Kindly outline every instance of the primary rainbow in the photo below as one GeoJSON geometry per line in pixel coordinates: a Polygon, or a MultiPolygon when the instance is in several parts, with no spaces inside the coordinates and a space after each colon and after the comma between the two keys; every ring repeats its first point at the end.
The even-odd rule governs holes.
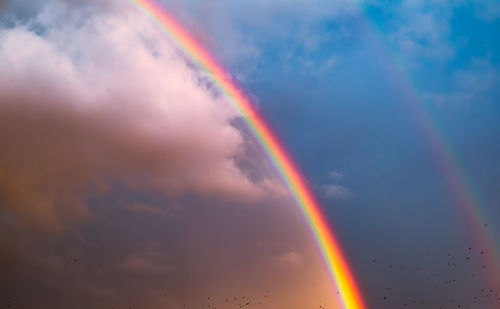
{"type": "Polygon", "coordinates": [[[187,56],[210,76],[212,80],[222,93],[234,106],[241,114],[248,127],[261,144],[282,177],[306,219],[309,226],[320,249],[332,280],[335,284],[338,291],[342,308],[355,309],[365,309],[361,295],[352,273],[337,241],[331,231],[320,207],[306,185],[305,181],[287,153],[263,119],[255,110],[250,102],[231,80],[226,73],[200,44],[198,44],[195,40],[166,10],[150,0],[131,0],[131,2],[147,16],[182,49],[187,56]]]}

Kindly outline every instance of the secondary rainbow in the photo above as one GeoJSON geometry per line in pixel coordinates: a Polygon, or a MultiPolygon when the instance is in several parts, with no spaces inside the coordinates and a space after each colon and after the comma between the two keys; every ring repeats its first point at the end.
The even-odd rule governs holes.
{"type": "Polygon", "coordinates": [[[339,293],[340,305],[347,309],[364,309],[365,307],[361,294],[353,275],[337,241],[327,223],[319,205],[308,188],[303,178],[285,150],[261,116],[256,112],[248,98],[237,88],[228,75],[214,59],[164,8],[150,0],[129,0],[147,16],[200,68],[204,70],[225,97],[230,101],[243,117],[247,125],[268,155],[290,191],[305,217],[323,256],[330,275],[339,293]]]}
{"type": "MultiPolygon", "coordinates": [[[[412,82],[412,78],[397,65],[392,52],[384,43],[383,35],[378,27],[366,17],[368,36],[372,38],[371,43],[374,58],[384,65],[385,76],[398,91],[406,105],[409,113],[413,116],[415,123],[420,129],[441,172],[442,176],[448,187],[449,194],[461,215],[464,227],[475,246],[483,249],[486,254],[481,254],[479,260],[482,265],[490,265],[490,271],[487,277],[489,284],[497,287],[500,283],[500,248],[494,236],[484,225],[490,220],[482,211],[479,197],[468,180],[465,171],[459,164],[459,154],[455,153],[451,144],[445,137],[445,131],[440,128],[438,120],[434,118],[431,112],[424,107],[426,105],[422,100],[416,85],[412,82]]],[[[359,14],[363,14],[363,8],[358,5],[359,14]]]]}

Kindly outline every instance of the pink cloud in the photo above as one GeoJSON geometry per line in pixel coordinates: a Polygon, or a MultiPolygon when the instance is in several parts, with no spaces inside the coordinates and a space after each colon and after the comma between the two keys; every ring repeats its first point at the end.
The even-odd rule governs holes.
{"type": "Polygon", "coordinates": [[[200,80],[199,74],[190,68],[174,46],[137,11],[121,10],[112,15],[104,13],[80,18],[78,23],[66,17],[65,7],[53,5],[41,13],[32,24],[0,31],[0,147],[5,150],[0,155],[0,185],[8,211],[28,222],[58,227],[66,216],[77,218],[90,217],[85,200],[91,188],[115,181],[132,190],[150,190],[173,196],[191,192],[200,195],[253,200],[272,191],[268,181],[256,184],[236,165],[236,157],[244,155],[244,141],[240,131],[230,125],[238,116],[231,106],[209,90],[200,80]],[[44,29],[41,36],[32,30],[34,24],[44,29]]]}

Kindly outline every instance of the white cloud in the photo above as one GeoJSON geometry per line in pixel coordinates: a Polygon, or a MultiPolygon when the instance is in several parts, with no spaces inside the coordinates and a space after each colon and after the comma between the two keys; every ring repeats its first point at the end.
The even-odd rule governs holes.
{"type": "Polygon", "coordinates": [[[325,196],[330,199],[343,199],[348,198],[352,196],[352,192],[343,186],[334,184],[326,184],[322,186],[322,190],[323,190],[325,196]]]}
{"type": "Polygon", "coordinates": [[[391,42],[398,48],[405,60],[415,61],[428,60],[443,62],[451,59],[455,56],[456,48],[451,42],[449,38],[451,30],[450,21],[453,14],[453,7],[440,3],[427,3],[424,1],[404,1],[397,5],[386,7],[386,10],[394,12],[395,19],[390,22],[394,29],[387,34],[391,42]]]}

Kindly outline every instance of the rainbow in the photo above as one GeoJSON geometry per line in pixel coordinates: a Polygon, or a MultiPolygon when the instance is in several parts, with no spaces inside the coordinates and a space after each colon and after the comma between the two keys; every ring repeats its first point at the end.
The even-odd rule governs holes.
{"type": "MultiPolygon", "coordinates": [[[[452,145],[446,140],[444,131],[439,127],[438,119],[433,119],[431,112],[425,109],[424,104],[418,94],[417,86],[412,84],[412,79],[396,65],[388,47],[383,44],[384,40],[377,26],[367,19],[367,27],[372,38],[372,48],[377,52],[377,57],[384,65],[385,74],[395,89],[399,89],[409,113],[413,116],[416,126],[422,131],[422,135],[426,141],[433,157],[441,173],[451,198],[461,216],[463,226],[467,228],[468,236],[475,245],[487,252],[479,258],[482,264],[490,265],[493,269],[487,278],[490,284],[497,287],[500,283],[500,277],[496,274],[500,274],[500,249],[492,234],[484,228],[485,222],[491,221],[481,211],[480,201],[472,186],[468,181],[466,173],[460,165],[458,154],[454,153],[452,145]]],[[[363,9],[359,4],[358,9],[361,15],[363,9]]]]}
{"type": "Polygon", "coordinates": [[[355,309],[361,309],[365,308],[362,297],[351,270],[342,252],[339,244],[331,231],[319,205],[308,188],[303,177],[299,172],[292,160],[264,120],[256,111],[247,97],[237,88],[228,75],[207,51],[163,8],[151,0],[130,0],[132,4],[138,8],[158,26],[200,69],[204,70],[227,100],[231,102],[244,119],[248,127],[269,157],[287,186],[305,218],[319,247],[331,277],[338,291],[342,308],[355,309]]]}

